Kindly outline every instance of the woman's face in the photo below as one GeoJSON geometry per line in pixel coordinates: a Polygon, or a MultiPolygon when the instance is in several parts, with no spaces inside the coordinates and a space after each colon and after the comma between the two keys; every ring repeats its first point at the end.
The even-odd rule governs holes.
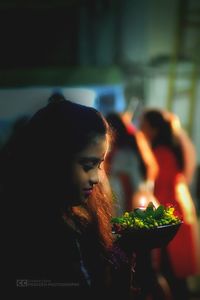
{"type": "Polygon", "coordinates": [[[99,136],[94,139],[83,151],[79,152],[75,158],[74,162],[72,166],[72,176],[73,196],[71,200],[71,204],[75,206],[81,204],[89,198],[92,193],[95,186],[100,182],[103,170],[103,164],[108,148],[108,142],[106,136],[102,135],[104,136],[99,136]]]}

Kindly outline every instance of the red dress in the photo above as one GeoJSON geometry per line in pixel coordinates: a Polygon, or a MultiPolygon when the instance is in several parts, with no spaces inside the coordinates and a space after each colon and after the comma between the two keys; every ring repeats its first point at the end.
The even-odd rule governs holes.
{"type": "Polygon", "coordinates": [[[164,205],[171,204],[176,207],[177,211],[183,218],[183,223],[174,239],[168,244],[167,249],[172,266],[174,272],[177,277],[186,277],[190,275],[200,274],[199,259],[200,254],[199,247],[199,238],[197,217],[195,208],[188,188],[184,181],[174,153],[166,146],[159,146],[153,150],[159,167],[159,173],[155,182],[155,195],[159,202],[164,205]]]}

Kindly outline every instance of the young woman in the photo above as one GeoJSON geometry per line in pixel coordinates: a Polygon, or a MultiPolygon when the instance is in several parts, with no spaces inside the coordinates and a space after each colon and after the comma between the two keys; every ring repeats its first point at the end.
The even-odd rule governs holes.
{"type": "Polygon", "coordinates": [[[10,217],[7,226],[9,233],[8,246],[13,249],[14,258],[13,263],[16,283],[18,288],[24,285],[28,287],[63,287],[68,289],[67,299],[75,299],[75,296],[86,296],[95,299],[100,295],[113,296],[121,292],[128,297],[130,284],[128,280],[129,272],[126,258],[120,253],[117,258],[113,251],[113,239],[110,221],[112,214],[112,197],[104,168],[104,164],[110,145],[110,128],[101,114],[93,108],[75,104],[62,98],[58,101],[50,103],[35,114],[24,127],[20,136],[12,145],[12,149],[7,149],[7,163],[4,169],[4,181],[2,185],[2,194],[10,212],[10,217]],[[123,280],[119,279],[122,273],[123,280]]]}

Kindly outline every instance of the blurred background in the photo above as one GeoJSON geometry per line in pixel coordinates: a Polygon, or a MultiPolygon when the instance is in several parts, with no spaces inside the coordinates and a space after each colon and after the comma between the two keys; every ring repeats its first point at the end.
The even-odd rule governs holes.
{"type": "MultiPolygon", "coordinates": [[[[95,107],[105,114],[112,111],[121,112],[128,108],[134,111],[134,121],[137,126],[137,116],[146,107],[156,107],[169,110],[177,114],[183,126],[192,140],[196,148],[198,165],[191,188],[199,216],[200,210],[200,140],[199,136],[200,120],[200,0],[192,0],[76,0],[0,0],[0,7],[0,105],[0,147],[5,143],[12,131],[14,124],[32,114],[47,102],[52,93],[59,92],[71,100],[95,107]]],[[[200,299],[200,282],[199,277],[189,279],[191,290],[192,299],[200,299]]]]}

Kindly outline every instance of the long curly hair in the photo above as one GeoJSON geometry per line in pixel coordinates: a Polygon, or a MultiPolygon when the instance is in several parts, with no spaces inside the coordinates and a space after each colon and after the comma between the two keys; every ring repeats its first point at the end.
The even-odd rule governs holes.
{"type": "MultiPolygon", "coordinates": [[[[98,136],[105,136],[108,140],[111,135],[111,131],[107,122],[100,112],[93,108],[73,103],[61,97],[60,101],[54,101],[38,111],[26,124],[11,149],[8,149],[7,164],[5,164],[6,174],[4,178],[3,189],[4,195],[9,198],[10,209],[14,211],[15,219],[23,227],[25,223],[31,223],[43,224],[47,217],[51,221],[59,217],[67,205],[67,194],[70,198],[71,180],[71,174],[75,155],[89,145],[93,139],[98,136]]],[[[106,173],[102,172],[103,180],[95,188],[94,195],[92,195],[86,204],[81,206],[72,208],[73,215],[79,220],[82,227],[87,226],[92,226],[99,238],[101,245],[105,248],[109,248],[112,244],[113,240],[110,221],[112,213],[112,196],[107,178],[106,173]]]]}

